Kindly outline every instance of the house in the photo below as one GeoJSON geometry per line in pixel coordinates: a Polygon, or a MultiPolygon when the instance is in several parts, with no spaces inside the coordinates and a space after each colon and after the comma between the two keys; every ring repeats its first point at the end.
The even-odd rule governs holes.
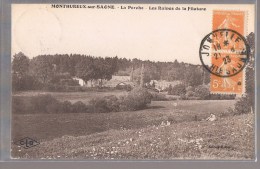
{"type": "MultiPolygon", "coordinates": [[[[85,85],[85,87],[97,87],[101,85],[101,79],[94,79],[92,80],[88,80],[85,85]]],[[[102,84],[103,84],[105,80],[102,80],[102,84]]]]}
{"type": "Polygon", "coordinates": [[[130,76],[124,76],[112,75],[112,79],[111,80],[125,82],[130,81],[130,76]]]}
{"type": "Polygon", "coordinates": [[[80,78],[76,77],[74,77],[71,79],[78,81],[79,85],[81,86],[85,86],[86,84],[84,80],[80,78]]]}
{"type": "Polygon", "coordinates": [[[121,82],[117,84],[116,87],[118,89],[124,89],[131,90],[132,86],[133,87],[137,85],[133,82],[121,82]]]}
{"type": "Polygon", "coordinates": [[[149,84],[152,86],[155,85],[155,89],[160,90],[158,91],[162,91],[168,88],[169,88],[170,84],[172,87],[174,86],[181,83],[182,82],[177,80],[173,81],[159,80],[151,80],[149,84]]]}
{"type": "Polygon", "coordinates": [[[121,86],[128,85],[132,86],[135,84],[129,79],[131,79],[130,76],[121,76],[113,75],[111,79],[108,81],[104,81],[103,86],[108,87],[118,87],[118,85],[121,86]]]}
{"type": "MultiPolygon", "coordinates": [[[[134,84],[131,80],[130,76],[122,76],[112,75],[112,78],[109,80],[102,79],[102,86],[105,87],[117,87],[119,85],[123,86],[124,85],[129,85],[133,87],[134,85],[134,84]]],[[[96,87],[101,86],[101,79],[97,79],[91,80],[85,82],[83,79],[76,77],[74,77],[73,80],[77,80],[80,86],[91,87],[96,87]]]]}

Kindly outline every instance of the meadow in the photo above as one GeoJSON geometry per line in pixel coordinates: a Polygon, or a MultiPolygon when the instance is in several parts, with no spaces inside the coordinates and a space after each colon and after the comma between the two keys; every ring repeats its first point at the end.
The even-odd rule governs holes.
{"type": "MultiPolygon", "coordinates": [[[[86,159],[254,159],[254,114],[246,114],[235,116],[228,113],[227,109],[234,106],[235,100],[177,100],[175,101],[153,101],[147,109],[136,111],[115,112],[107,113],[77,113],[55,114],[17,114],[13,115],[12,137],[14,141],[26,137],[30,137],[40,142],[40,145],[28,149],[24,149],[16,145],[12,145],[12,157],[17,158],[65,159],[67,158],[86,159]],[[216,115],[217,121],[209,121],[205,120],[212,114],[216,115]]],[[[94,93],[89,92],[87,93],[50,93],[59,100],[67,100],[71,101],[80,100],[86,103],[95,96],[102,96],[112,94],[108,92],[94,93]]],[[[36,93],[20,93],[17,95],[30,96],[36,93]]],[[[118,91],[112,93],[120,95],[126,93],[118,91]]]]}
{"type": "Polygon", "coordinates": [[[118,90],[112,90],[114,91],[99,92],[95,91],[81,92],[54,92],[36,91],[29,91],[21,92],[17,92],[12,96],[23,96],[28,97],[40,95],[47,94],[49,94],[53,96],[57,99],[61,101],[69,101],[73,103],[78,102],[76,101],[81,101],[84,103],[88,103],[91,99],[96,98],[100,98],[111,95],[119,96],[120,95],[124,95],[128,93],[126,91],[118,90]]]}

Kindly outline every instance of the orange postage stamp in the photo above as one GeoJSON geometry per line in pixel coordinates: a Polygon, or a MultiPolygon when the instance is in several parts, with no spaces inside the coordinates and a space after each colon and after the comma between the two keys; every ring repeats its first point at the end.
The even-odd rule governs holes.
{"type": "Polygon", "coordinates": [[[210,79],[210,89],[211,93],[220,94],[236,94],[240,95],[244,93],[245,89],[245,71],[244,69],[248,61],[250,49],[244,37],[245,31],[245,11],[213,11],[213,31],[204,38],[201,44],[200,51],[200,58],[203,64],[207,70],[211,72],[210,79]]]}

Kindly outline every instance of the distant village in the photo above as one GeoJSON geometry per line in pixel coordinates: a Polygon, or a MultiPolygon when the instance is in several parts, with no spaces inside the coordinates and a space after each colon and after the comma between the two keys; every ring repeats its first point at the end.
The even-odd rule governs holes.
{"type": "MultiPolygon", "coordinates": [[[[109,80],[102,80],[102,87],[116,88],[120,89],[124,89],[128,87],[130,87],[132,88],[139,85],[143,86],[147,87],[151,87],[157,90],[158,91],[163,91],[170,87],[170,86],[174,87],[176,85],[181,83],[181,81],[179,80],[170,81],[162,80],[150,80],[150,82],[144,83],[145,82],[140,82],[140,84],[138,84],[138,82],[134,80],[134,72],[133,74],[134,69],[132,68],[130,75],[112,75],[112,78],[109,80]]],[[[101,85],[101,79],[100,79],[85,81],[82,79],[77,77],[73,77],[73,80],[77,81],[78,84],[83,87],[100,87],[101,85]]],[[[144,75],[144,64],[142,64],[142,68],[140,76],[142,80],[144,75]]]]}

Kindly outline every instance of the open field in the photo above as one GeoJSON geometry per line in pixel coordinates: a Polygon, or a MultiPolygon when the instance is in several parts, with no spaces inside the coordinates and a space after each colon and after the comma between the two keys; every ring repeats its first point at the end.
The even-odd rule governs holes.
{"type": "Polygon", "coordinates": [[[23,137],[28,136],[42,140],[48,140],[65,135],[71,135],[75,136],[86,135],[98,132],[102,132],[111,129],[120,129],[124,128],[128,129],[145,127],[151,125],[159,125],[163,121],[169,121],[172,123],[186,122],[195,120],[200,121],[207,118],[212,113],[219,116],[229,107],[233,106],[234,101],[227,101],[223,100],[219,101],[184,101],[181,100],[177,101],[153,101],[149,108],[145,110],[107,113],[75,113],[53,114],[37,114],[13,115],[13,138],[16,139],[23,137]],[[209,107],[211,104],[211,110],[209,107]]]}
{"type": "MultiPolygon", "coordinates": [[[[98,113],[93,114],[89,113],[44,114],[13,115],[13,129],[12,133],[13,141],[25,137],[34,138],[42,144],[26,150],[16,146],[12,147],[12,153],[13,157],[35,158],[41,157],[48,158],[73,158],[96,159],[180,159],[184,158],[191,159],[252,159],[254,156],[254,141],[253,125],[254,119],[252,114],[234,116],[224,113],[228,108],[234,106],[235,100],[180,100],[176,101],[153,101],[148,109],[130,112],[98,113]],[[217,115],[217,121],[210,122],[205,120],[211,114],[217,115]],[[167,120],[170,124],[166,125],[167,120]]],[[[55,97],[61,100],[80,100],[86,102],[93,97],[93,93],[62,93],[52,93],[55,97]]],[[[104,92],[99,94],[104,97],[104,92]]],[[[117,92],[118,95],[125,93],[117,92]]]]}
{"type": "Polygon", "coordinates": [[[254,158],[254,153],[253,114],[246,114],[248,115],[243,115],[225,118],[215,122],[204,121],[200,122],[196,121],[178,123],[167,126],[160,125],[154,126],[149,126],[138,129],[126,129],[117,130],[113,129],[99,133],[97,133],[75,137],[66,135],[65,136],[48,141],[43,141],[39,146],[29,149],[13,148],[13,155],[25,158],[59,159],[69,158],[72,159],[76,158],[79,159],[222,159],[226,160],[229,159],[234,160],[243,159],[245,160],[254,158]]]}

